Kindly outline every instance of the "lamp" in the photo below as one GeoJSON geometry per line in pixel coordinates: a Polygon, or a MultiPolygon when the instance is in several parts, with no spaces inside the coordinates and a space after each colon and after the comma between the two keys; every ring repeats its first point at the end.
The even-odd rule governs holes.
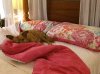
{"type": "Polygon", "coordinates": [[[12,0],[12,6],[13,4],[12,8],[13,6],[13,12],[14,24],[18,23],[23,21],[23,0],[12,0]]]}
{"type": "Polygon", "coordinates": [[[15,24],[19,22],[28,21],[29,20],[28,15],[28,10],[29,12],[28,7],[28,0],[12,0],[13,8],[13,15],[14,13],[13,17],[14,15],[14,20],[15,24]]]}

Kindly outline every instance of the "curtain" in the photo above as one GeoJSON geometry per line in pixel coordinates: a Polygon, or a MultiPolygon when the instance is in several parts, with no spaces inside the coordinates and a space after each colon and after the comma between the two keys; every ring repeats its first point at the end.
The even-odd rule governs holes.
{"type": "Polygon", "coordinates": [[[47,20],[47,9],[46,0],[29,0],[29,5],[28,3],[29,7],[29,11],[30,17],[31,19],[40,20],[47,20]]]}
{"type": "Polygon", "coordinates": [[[2,8],[4,12],[5,24],[5,26],[7,26],[11,25],[16,24],[20,21],[21,21],[23,17],[22,13],[23,15],[22,11],[23,7],[22,6],[23,3],[21,2],[24,0],[1,0],[0,2],[3,2],[1,3],[3,8],[2,8]]]}
{"type": "MultiPolygon", "coordinates": [[[[23,5],[20,5],[24,2],[21,2],[25,0],[0,0],[1,3],[2,1],[1,5],[2,3],[3,7],[5,18],[4,16],[5,20],[5,26],[7,26],[12,25],[17,23],[15,22],[19,22],[22,18],[23,20],[23,16],[21,10],[23,10],[23,6],[22,8],[23,5]]],[[[47,9],[46,0],[28,0],[29,2],[29,11],[30,17],[31,19],[42,20],[47,20],[47,9]]]]}
{"type": "Polygon", "coordinates": [[[0,0],[0,19],[3,19],[5,17],[3,7],[2,0],[0,0]]]}
{"type": "Polygon", "coordinates": [[[93,26],[95,26],[100,27],[100,0],[81,0],[80,3],[80,19],[79,23],[82,24],[93,26]]]}
{"type": "Polygon", "coordinates": [[[13,20],[12,22],[13,18],[13,14],[12,5],[12,0],[2,0],[3,7],[5,18],[5,26],[12,25],[13,24],[13,20]]]}

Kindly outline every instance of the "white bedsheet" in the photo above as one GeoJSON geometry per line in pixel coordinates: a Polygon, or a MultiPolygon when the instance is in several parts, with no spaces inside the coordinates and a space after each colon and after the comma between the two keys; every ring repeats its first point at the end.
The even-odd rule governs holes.
{"type": "MultiPolygon", "coordinates": [[[[71,50],[75,52],[82,60],[88,67],[90,69],[91,73],[92,74],[100,74],[100,52],[96,52],[90,51],[86,49],[73,45],[61,42],[56,42],[53,44],[58,45],[63,45],[68,47],[72,49],[71,50]]],[[[14,68],[14,67],[18,68],[18,69],[23,71],[27,73],[27,74],[31,74],[33,70],[32,71],[34,63],[35,62],[27,63],[29,64],[24,64],[17,62],[13,61],[5,56],[4,55],[0,50],[0,59],[4,61],[5,62],[6,62],[11,65],[14,65],[10,67],[14,68]]],[[[3,33],[0,33],[0,42],[1,44],[2,40],[6,39],[5,38],[4,35],[1,35],[3,33]]],[[[15,34],[19,34],[15,31],[10,30],[9,32],[8,30],[6,34],[11,33],[10,31],[12,31],[14,35],[15,34]]],[[[7,72],[7,68],[5,66],[4,68],[5,72],[7,72]]],[[[1,71],[1,66],[0,69],[1,71]]],[[[10,73],[13,74],[15,73],[10,73]]],[[[2,32],[1,30],[0,32],[2,32]]],[[[1,60],[0,62],[1,64],[1,60]]]]}
{"type": "Polygon", "coordinates": [[[53,44],[59,45],[63,45],[68,47],[72,49],[71,50],[75,52],[82,60],[88,67],[90,69],[91,73],[92,74],[100,74],[100,52],[96,52],[88,50],[84,48],[83,48],[73,45],[66,43],[60,42],[56,42],[53,44]]]}
{"type": "MultiPolygon", "coordinates": [[[[72,49],[71,50],[75,52],[82,60],[87,66],[90,70],[91,72],[91,74],[100,74],[100,52],[96,52],[90,51],[86,49],[80,47],[65,43],[61,42],[56,42],[53,44],[58,45],[63,45],[68,47],[72,49]]],[[[8,62],[13,65],[22,70],[29,74],[31,74],[33,70],[32,71],[34,63],[35,62],[27,63],[29,64],[24,64],[17,62],[13,61],[7,57],[6,58],[2,52],[0,52],[0,58],[7,62],[8,62]]]]}

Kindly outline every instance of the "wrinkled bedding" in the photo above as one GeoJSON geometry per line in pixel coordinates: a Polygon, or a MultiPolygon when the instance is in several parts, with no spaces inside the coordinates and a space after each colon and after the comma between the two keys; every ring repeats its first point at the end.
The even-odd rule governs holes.
{"type": "MultiPolygon", "coordinates": [[[[100,58],[100,53],[98,52],[93,52],[83,48],[73,45],[61,42],[55,42],[54,45],[63,45],[68,47],[74,52],[78,55],[78,57],[82,58],[81,59],[87,66],[90,70],[91,74],[100,74],[100,70],[99,72],[100,68],[100,59],[97,58],[100,58]]],[[[25,71],[29,74],[31,74],[32,73],[33,65],[34,62],[26,64],[17,63],[10,60],[4,56],[3,55],[5,54],[0,53],[0,58],[8,62],[9,62],[15,66],[23,70],[24,71],[25,71]]],[[[5,38],[4,34],[2,37],[1,33],[3,32],[0,32],[0,43],[2,43],[5,38]]],[[[7,34],[8,34],[11,32],[9,31],[4,32],[7,34]]],[[[13,31],[13,34],[16,34],[16,31],[13,31]]]]}
{"type": "Polygon", "coordinates": [[[53,44],[57,45],[61,45],[66,46],[70,48],[71,48],[71,50],[77,54],[88,67],[90,69],[91,73],[92,74],[100,74],[100,58],[99,60],[100,56],[100,52],[95,52],[88,50],[84,48],[83,48],[73,45],[67,43],[61,42],[56,42],[53,44]]]}
{"type": "Polygon", "coordinates": [[[15,43],[9,40],[7,40],[1,44],[0,47],[5,55],[16,60],[26,63],[33,61],[35,62],[34,69],[32,73],[33,74],[90,74],[90,70],[89,69],[81,59],[72,51],[68,48],[64,46],[60,45],[45,45],[38,43],[33,42],[27,43],[15,43]]]}

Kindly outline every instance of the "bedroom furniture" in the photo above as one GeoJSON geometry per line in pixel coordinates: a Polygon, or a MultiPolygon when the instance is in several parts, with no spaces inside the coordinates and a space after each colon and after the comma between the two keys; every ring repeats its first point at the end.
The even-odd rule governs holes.
{"type": "MultiPolygon", "coordinates": [[[[61,45],[69,47],[72,51],[76,53],[79,57],[87,66],[90,70],[91,72],[91,74],[100,74],[100,59],[97,58],[100,58],[100,52],[95,52],[88,50],[84,48],[83,48],[73,45],[67,43],[55,41],[57,42],[53,43],[55,45],[61,45]]],[[[6,72],[1,74],[6,74],[8,70],[8,68],[5,68],[5,63],[8,63],[8,65],[12,66],[11,69],[12,71],[13,69],[16,68],[19,70],[23,71],[28,74],[31,74],[32,73],[33,65],[34,67],[34,62],[29,63],[25,64],[18,62],[12,60],[14,59],[9,58],[6,56],[1,52],[0,53],[0,59],[3,60],[4,64],[3,66],[3,70],[6,70],[4,71],[6,72]]],[[[17,30],[16,32],[16,29],[14,29],[14,25],[13,26],[2,28],[0,28],[0,35],[1,33],[0,38],[0,43],[2,43],[2,41],[6,38],[5,35],[10,34],[16,34],[17,30]],[[11,29],[12,27],[13,29],[11,29]]],[[[2,67],[0,67],[0,70],[2,70],[2,67]]],[[[3,62],[1,61],[0,61],[1,64],[3,62]]],[[[14,71],[11,72],[13,73],[11,74],[13,74],[14,71]]]]}
{"type": "Polygon", "coordinates": [[[29,19],[28,10],[29,12],[28,4],[28,0],[23,0],[23,21],[28,21],[29,19]]]}
{"type": "Polygon", "coordinates": [[[47,0],[47,8],[48,16],[48,20],[57,21],[70,22],[75,23],[79,23],[79,14],[80,4],[80,0],[47,0]]]}
{"type": "MultiPolygon", "coordinates": [[[[96,52],[92,52],[83,48],[82,48],[72,45],[66,43],[58,42],[53,43],[56,45],[60,45],[58,44],[66,46],[72,49],[82,60],[88,67],[91,71],[91,74],[100,74],[100,59],[97,58],[100,58],[100,54],[96,52]]],[[[19,73],[20,74],[32,74],[34,63],[35,62],[32,62],[25,64],[18,62],[14,61],[7,57],[1,52],[0,53],[0,60],[1,58],[0,63],[4,64],[1,66],[0,65],[0,70],[3,70],[1,71],[0,72],[2,72],[2,74],[6,74],[8,70],[10,73],[7,74],[17,74],[18,71],[19,73]],[[9,67],[5,68],[5,65],[9,67]],[[1,69],[2,68],[4,69],[1,69]]]]}
{"type": "MultiPolygon", "coordinates": [[[[91,74],[100,74],[100,59],[97,58],[100,58],[100,53],[98,52],[93,52],[88,50],[84,48],[79,47],[77,46],[62,42],[57,42],[57,41],[53,44],[56,45],[61,45],[66,46],[70,48],[71,48],[72,51],[76,53],[87,66],[90,70],[91,72],[91,74]]],[[[34,62],[29,63],[25,64],[18,62],[12,60],[14,59],[9,58],[6,56],[0,51],[0,64],[1,62],[2,66],[0,66],[0,72],[2,72],[2,74],[8,74],[6,73],[11,74],[17,74],[15,73],[20,74],[32,74],[32,70],[34,65],[34,62]],[[9,70],[10,73],[8,73],[9,70]]],[[[5,35],[3,35],[2,34],[2,30],[0,27],[0,35],[1,33],[0,37],[0,41],[1,43],[3,39],[4,41],[5,36],[6,35],[9,34],[16,34],[17,30],[14,28],[10,26],[9,28],[7,27],[4,28],[6,29],[2,28],[6,31],[5,32],[3,31],[5,34],[5,35]]],[[[70,0],[72,1],[74,0],[70,0]]]]}
{"type": "MultiPolygon", "coordinates": [[[[75,23],[79,23],[79,14],[80,4],[80,0],[47,0],[47,12],[48,20],[57,21],[70,22],[75,23]]],[[[24,18],[24,22],[26,19],[26,21],[30,19],[27,17],[29,17],[28,12],[29,8],[28,10],[28,0],[24,0],[23,3],[24,18]]]]}
{"type": "Polygon", "coordinates": [[[12,0],[13,9],[14,13],[13,11],[14,15],[14,19],[15,23],[17,22],[28,21],[29,20],[28,16],[29,18],[28,11],[29,11],[28,4],[28,0],[12,0]]]}

